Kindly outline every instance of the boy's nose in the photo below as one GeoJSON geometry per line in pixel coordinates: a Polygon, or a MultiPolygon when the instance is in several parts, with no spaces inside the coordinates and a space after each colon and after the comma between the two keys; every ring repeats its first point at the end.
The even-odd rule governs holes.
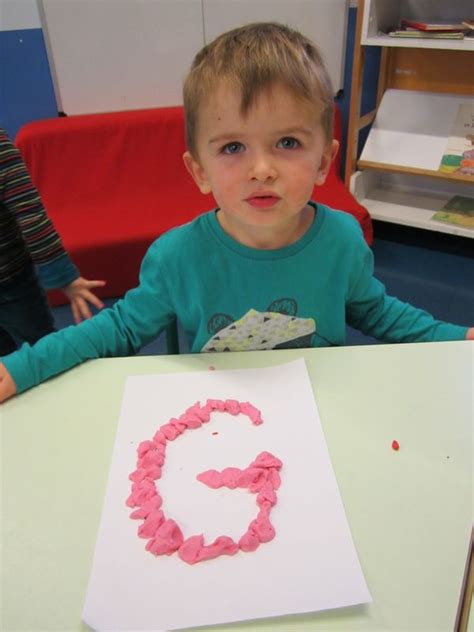
{"type": "Polygon", "coordinates": [[[250,167],[250,179],[260,181],[258,182],[263,182],[276,179],[277,173],[275,166],[272,161],[270,156],[264,155],[259,155],[254,158],[250,167]]]}

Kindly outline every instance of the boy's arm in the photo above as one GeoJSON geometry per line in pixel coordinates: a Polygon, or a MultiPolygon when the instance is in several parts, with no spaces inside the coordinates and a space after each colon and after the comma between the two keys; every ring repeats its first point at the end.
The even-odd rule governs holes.
{"type": "Polygon", "coordinates": [[[16,387],[14,382],[10,374],[4,365],[0,362],[0,403],[13,396],[16,392],[16,387]]]}
{"type": "Polygon", "coordinates": [[[427,312],[386,294],[385,287],[373,275],[373,256],[371,251],[367,246],[356,267],[357,275],[352,284],[347,304],[347,323],[365,333],[385,342],[418,342],[441,341],[472,339],[474,328],[470,330],[467,326],[461,326],[437,320],[427,312]]]}
{"type": "Polygon", "coordinates": [[[13,394],[7,388],[9,383],[8,376],[12,379],[17,393],[21,393],[29,388],[82,363],[87,360],[102,357],[124,356],[136,353],[142,346],[155,338],[176,316],[167,290],[166,273],[161,272],[159,258],[159,245],[156,241],[151,247],[145,257],[140,274],[140,285],[131,291],[111,308],[103,310],[91,318],[75,326],[65,328],[44,337],[32,346],[26,343],[17,351],[0,359],[8,373],[5,389],[5,396],[13,394]]]}

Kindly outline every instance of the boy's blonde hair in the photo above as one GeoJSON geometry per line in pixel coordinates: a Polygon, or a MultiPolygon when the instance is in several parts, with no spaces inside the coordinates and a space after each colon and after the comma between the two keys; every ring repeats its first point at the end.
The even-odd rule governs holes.
{"type": "Polygon", "coordinates": [[[185,111],[186,141],[190,153],[197,157],[196,143],[199,109],[204,100],[215,91],[219,82],[225,80],[241,89],[241,113],[245,116],[259,95],[277,83],[282,83],[298,97],[314,105],[315,114],[319,117],[328,142],[332,140],[333,126],[333,91],[330,78],[318,49],[313,43],[299,32],[281,24],[264,22],[246,25],[232,30],[219,36],[196,55],[184,84],[183,97],[185,111]]]}

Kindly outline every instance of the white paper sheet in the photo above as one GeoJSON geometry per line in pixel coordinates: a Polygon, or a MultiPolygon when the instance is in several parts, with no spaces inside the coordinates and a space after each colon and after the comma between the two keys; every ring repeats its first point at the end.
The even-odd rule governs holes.
{"type": "Polygon", "coordinates": [[[303,359],[283,365],[262,369],[246,369],[128,377],[126,385],[91,574],[82,619],[96,630],[166,630],[336,608],[369,602],[371,598],[360,567],[324,438],[310,380],[303,359]],[[129,473],[135,469],[137,444],[152,437],[159,427],[199,400],[203,405],[207,398],[249,401],[261,410],[264,423],[256,427],[243,415],[234,417],[226,413],[216,413],[200,429],[188,430],[169,445],[162,477],[158,482],[166,517],[177,521],[186,537],[203,533],[207,544],[219,535],[229,535],[237,541],[257,513],[256,496],[243,489],[210,489],[196,480],[196,474],[211,468],[219,470],[229,466],[244,468],[262,451],[269,451],[283,461],[278,501],[270,516],[277,534],[273,541],[262,545],[253,553],[240,552],[190,566],[179,559],[177,555],[155,557],[145,550],[146,540],[138,538],[137,530],[142,521],[131,520],[125,502],[130,492],[129,473]]]}

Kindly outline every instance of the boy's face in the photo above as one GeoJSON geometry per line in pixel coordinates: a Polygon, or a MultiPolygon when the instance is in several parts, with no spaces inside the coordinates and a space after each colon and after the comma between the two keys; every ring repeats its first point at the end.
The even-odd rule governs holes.
{"type": "Polygon", "coordinates": [[[200,107],[197,136],[197,156],[193,157],[187,152],[184,156],[186,166],[203,194],[212,192],[219,207],[218,218],[224,230],[238,241],[254,247],[277,248],[297,240],[308,228],[313,219],[312,209],[307,204],[315,184],[323,184],[338,146],[336,141],[328,143],[313,108],[293,95],[287,88],[279,84],[258,96],[245,117],[240,112],[240,93],[222,82],[214,96],[200,107]]]}

